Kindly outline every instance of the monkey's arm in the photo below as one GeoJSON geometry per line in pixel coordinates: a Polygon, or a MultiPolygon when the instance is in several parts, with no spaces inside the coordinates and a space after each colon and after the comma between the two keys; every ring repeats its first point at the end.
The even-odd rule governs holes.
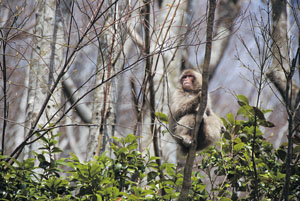
{"type": "Polygon", "coordinates": [[[180,96],[175,97],[174,100],[181,100],[181,102],[174,102],[171,107],[171,114],[174,120],[178,121],[180,118],[188,114],[194,114],[197,112],[197,108],[199,105],[199,94],[196,95],[191,97],[187,96],[183,96],[179,97],[180,96]]]}

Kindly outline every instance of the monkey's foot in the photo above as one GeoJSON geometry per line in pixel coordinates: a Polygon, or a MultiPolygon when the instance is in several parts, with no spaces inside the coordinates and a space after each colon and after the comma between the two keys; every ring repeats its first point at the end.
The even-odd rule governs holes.
{"type": "Polygon", "coordinates": [[[192,137],[190,136],[182,136],[182,142],[185,147],[189,148],[191,146],[192,142],[192,137]]]}

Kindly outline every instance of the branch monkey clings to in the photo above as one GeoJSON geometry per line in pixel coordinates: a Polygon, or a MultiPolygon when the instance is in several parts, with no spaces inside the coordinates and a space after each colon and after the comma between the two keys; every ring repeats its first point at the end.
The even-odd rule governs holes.
{"type": "MultiPolygon", "coordinates": [[[[196,115],[199,108],[201,94],[202,84],[202,75],[194,70],[188,69],[183,71],[182,75],[180,77],[178,87],[173,94],[171,100],[170,112],[169,117],[169,129],[173,138],[175,139],[180,148],[180,149],[178,154],[184,156],[187,154],[188,150],[192,143],[192,132],[195,126],[196,119],[196,115]]],[[[197,151],[201,150],[211,145],[220,139],[220,134],[225,130],[221,119],[214,114],[211,108],[210,102],[208,96],[208,102],[199,131],[197,137],[197,151]]]]}

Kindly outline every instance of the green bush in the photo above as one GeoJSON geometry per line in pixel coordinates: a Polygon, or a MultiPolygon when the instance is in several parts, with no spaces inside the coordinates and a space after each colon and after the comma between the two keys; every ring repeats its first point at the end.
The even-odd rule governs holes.
{"type": "MultiPolygon", "coordinates": [[[[212,148],[200,153],[202,160],[198,166],[199,170],[204,170],[207,178],[212,178],[213,174],[219,176],[220,180],[214,184],[212,189],[213,195],[220,200],[226,198],[233,200],[255,200],[255,189],[260,200],[279,200],[285,180],[285,157],[287,153],[287,143],[283,144],[279,149],[274,150],[273,145],[264,138],[260,127],[274,127],[272,123],[266,120],[264,115],[271,110],[260,110],[259,108],[249,105],[248,100],[245,96],[239,95],[238,100],[240,107],[235,117],[233,114],[227,114],[227,119],[222,118],[226,131],[220,144],[221,149],[212,148]],[[237,120],[241,115],[244,120],[237,120]]],[[[292,158],[294,162],[292,166],[292,174],[289,188],[290,192],[290,200],[299,200],[300,196],[300,165],[299,161],[300,145],[295,146],[292,158]]]]}
{"type": "Polygon", "coordinates": [[[15,160],[15,165],[11,165],[4,160],[8,157],[2,156],[0,163],[0,196],[1,200],[167,200],[178,197],[179,194],[176,191],[182,183],[182,175],[176,172],[176,168],[174,164],[164,164],[159,167],[155,161],[157,157],[150,156],[150,154],[143,155],[136,150],[137,146],[137,137],[131,134],[124,138],[115,138],[119,145],[112,144],[111,148],[114,154],[114,159],[107,157],[105,153],[91,161],[87,162],[80,162],[77,156],[72,153],[70,158],[54,160],[54,154],[62,151],[56,145],[57,141],[54,139],[58,135],[53,135],[49,138],[42,138],[44,145],[41,149],[41,153],[35,153],[37,159],[39,163],[37,166],[34,165],[35,159],[31,158],[21,162],[15,160]],[[159,168],[162,169],[165,177],[164,181],[160,181],[159,172],[159,168]],[[161,188],[165,190],[165,195],[160,195],[161,188]]]}
{"type": "MultiPolygon", "coordinates": [[[[165,163],[159,167],[156,162],[157,157],[152,156],[148,153],[144,155],[137,150],[137,137],[131,134],[124,138],[113,138],[118,143],[110,145],[115,157],[109,158],[105,153],[89,162],[81,162],[76,155],[72,154],[70,158],[55,160],[54,154],[61,152],[55,138],[61,134],[53,135],[50,130],[49,138],[42,137],[43,145],[40,153],[35,153],[36,159],[32,158],[22,161],[15,160],[13,166],[6,162],[7,156],[0,156],[0,200],[138,200],[174,200],[178,197],[183,181],[183,174],[177,171],[176,164],[165,163]],[[161,180],[161,171],[164,176],[161,180]]],[[[285,158],[287,154],[287,145],[283,144],[279,149],[274,150],[272,145],[263,138],[261,127],[273,127],[272,123],[266,120],[264,115],[271,110],[263,110],[250,106],[246,97],[239,95],[238,100],[240,107],[236,115],[228,114],[226,119],[222,119],[227,130],[222,140],[217,147],[211,147],[199,153],[201,161],[198,165],[199,171],[194,172],[192,176],[192,185],[189,195],[189,200],[253,200],[257,194],[261,200],[278,200],[280,196],[285,180],[285,158]],[[241,116],[245,120],[236,120],[241,116]]],[[[295,146],[293,156],[292,172],[290,186],[290,200],[297,200],[300,196],[300,166],[299,162],[300,146],[295,146]]]]}

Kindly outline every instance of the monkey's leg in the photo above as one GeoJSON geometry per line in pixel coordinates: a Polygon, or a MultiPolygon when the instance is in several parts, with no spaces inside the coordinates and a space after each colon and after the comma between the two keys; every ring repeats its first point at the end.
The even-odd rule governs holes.
{"type": "Polygon", "coordinates": [[[197,150],[201,150],[209,146],[210,145],[212,145],[221,138],[221,133],[223,133],[225,129],[223,125],[223,123],[220,118],[215,115],[216,114],[212,114],[209,116],[205,117],[201,124],[201,126],[198,135],[198,140],[197,150]]]}
{"type": "Polygon", "coordinates": [[[182,145],[188,148],[189,147],[191,146],[192,142],[192,130],[194,129],[195,123],[195,115],[191,114],[190,114],[182,117],[178,122],[175,133],[175,136],[177,136],[182,139],[181,142],[182,145]]]}

